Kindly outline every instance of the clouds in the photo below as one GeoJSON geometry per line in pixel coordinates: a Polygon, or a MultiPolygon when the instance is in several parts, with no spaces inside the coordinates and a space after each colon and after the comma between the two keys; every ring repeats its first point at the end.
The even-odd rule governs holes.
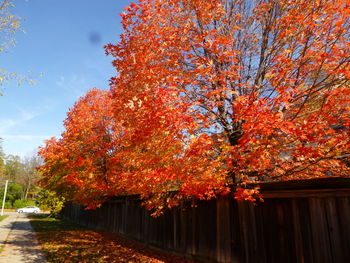
{"type": "Polygon", "coordinates": [[[53,136],[49,135],[41,135],[19,134],[0,134],[0,137],[4,140],[2,141],[3,149],[5,154],[11,154],[18,155],[23,158],[24,157],[28,155],[33,155],[33,153],[37,152],[38,148],[38,146],[43,145],[44,145],[44,141],[49,139],[53,136]]]}
{"type": "Polygon", "coordinates": [[[22,94],[13,97],[11,96],[16,90],[10,88],[7,95],[2,98],[0,116],[0,136],[3,140],[2,144],[5,153],[19,155],[23,157],[28,153],[32,153],[39,145],[43,145],[44,140],[50,139],[53,136],[59,136],[62,131],[62,121],[64,120],[66,111],[78,97],[84,95],[88,89],[92,88],[90,77],[72,73],[68,75],[62,75],[56,78],[56,82],[52,80],[55,85],[50,86],[45,82],[27,90],[23,90],[22,94]],[[44,85],[45,89],[39,87],[44,85]]]}
{"type": "Polygon", "coordinates": [[[19,112],[19,116],[18,116],[14,118],[4,118],[0,119],[0,135],[3,136],[2,134],[5,133],[10,132],[10,131],[18,126],[20,126],[26,122],[32,120],[35,116],[35,114],[30,112],[25,111],[20,109],[19,112]]]}
{"type": "Polygon", "coordinates": [[[60,78],[56,81],[56,85],[61,89],[62,89],[68,93],[68,94],[73,95],[74,99],[81,96],[85,94],[85,93],[88,89],[93,88],[91,85],[91,81],[90,81],[84,76],[79,75],[75,74],[73,74],[69,76],[60,76],[60,78]]]}
{"type": "Polygon", "coordinates": [[[19,155],[23,157],[29,153],[31,153],[36,150],[38,146],[43,144],[43,141],[52,137],[52,135],[44,135],[36,133],[29,127],[35,126],[36,118],[42,114],[39,110],[35,111],[28,111],[17,107],[11,111],[11,116],[9,113],[9,117],[0,118],[0,138],[3,139],[3,149],[6,154],[14,154],[19,155]]]}
{"type": "Polygon", "coordinates": [[[45,136],[39,135],[18,135],[4,134],[0,136],[6,140],[38,140],[46,140],[51,138],[51,136],[49,135],[45,136]]]}

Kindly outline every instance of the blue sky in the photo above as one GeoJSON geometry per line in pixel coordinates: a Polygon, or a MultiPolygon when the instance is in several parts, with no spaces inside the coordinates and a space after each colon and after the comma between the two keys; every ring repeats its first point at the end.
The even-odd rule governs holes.
{"type": "Polygon", "coordinates": [[[108,89],[108,80],[117,73],[111,64],[112,58],[105,56],[103,46],[108,43],[116,43],[122,31],[119,15],[131,1],[123,0],[16,0],[12,12],[25,19],[21,24],[26,33],[16,33],[16,46],[11,48],[6,53],[0,52],[0,67],[30,77],[36,81],[35,85],[24,83],[18,87],[16,83],[9,83],[2,92],[4,96],[0,97],[0,136],[3,140],[2,144],[5,153],[19,155],[23,157],[33,154],[39,145],[42,145],[44,140],[54,136],[59,136],[63,130],[63,121],[69,108],[73,106],[74,102],[89,89],[96,87],[103,89],[108,89]]]}

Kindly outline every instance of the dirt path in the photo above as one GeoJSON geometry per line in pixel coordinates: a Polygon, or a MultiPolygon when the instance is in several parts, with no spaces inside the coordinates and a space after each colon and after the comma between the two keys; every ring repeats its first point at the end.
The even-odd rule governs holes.
{"type": "Polygon", "coordinates": [[[10,215],[0,223],[0,263],[42,263],[46,262],[45,256],[43,254],[40,246],[37,241],[35,234],[26,215],[10,215]]]}

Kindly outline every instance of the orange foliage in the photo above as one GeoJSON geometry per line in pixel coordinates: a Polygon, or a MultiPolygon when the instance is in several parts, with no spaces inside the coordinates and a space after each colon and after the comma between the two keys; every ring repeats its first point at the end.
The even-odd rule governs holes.
{"type": "MultiPolygon", "coordinates": [[[[244,190],[246,183],[330,176],[349,176],[350,82],[349,17],[350,1],[266,0],[141,0],[136,4],[131,4],[121,16],[124,30],[119,43],[106,45],[106,53],[115,57],[113,64],[119,74],[111,80],[111,89],[107,110],[101,108],[102,103],[96,106],[102,115],[91,114],[92,109],[87,110],[81,122],[75,120],[76,116],[72,112],[66,122],[67,129],[57,147],[67,147],[67,151],[74,155],[75,166],[85,168],[66,172],[66,179],[80,189],[94,189],[93,193],[102,197],[118,193],[141,194],[150,208],[160,209],[177,204],[178,200],[185,197],[211,198],[238,188],[236,199],[247,199],[258,191],[244,190]],[[96,146],[101,147],[96,153],[84,147],[69,146],[68,142],[76,145],[80,137],[75,135],[73,127],[79,127],[96,146]],[[106,130],[96,129],[95,120],[99,123],[102,116],[108,116],[114,134],[107,143],[102,140],[106,130]],[[96,162],[103,159],[108,165],[108,172],[102,172],[96,162]],[[90,179],[86,171],[99,175],[90,179]],[[165,194],[176,189],[177,193],[165,194]]],[[[55,158],[61,163],[61,157],[44,156],[50,151],[50,144],[41,152],[48,164],[55,158]]]]}
{"type": "Polygon", "coordinates": [[[116,184],[116,180],[110,170],[110,160],[119,146],[119,142],[123,135],[123,128],[111,117],[112,105],[109,92],[95,89],[91,90],[75,104],[68,114],[67,118],[64,122],[65,130],[59,139],[54,138],[47,142],[45,147],[41,148],[39,154],[44,158],[45,163],[40,169],[45,177],[40,182],[44,186],[65,194],[67,198],[84,204],[93,207],[101,203],[108,196],[117,194],[120,190],[116,184]]]}
{"type": "Polygon", "coordinates": [[[151,249],[140,243],[122,238],[116,234],[112,234],[100,231],[99,232],[85,229],[81,227],[70,225],[63,221],[57,219],[49,221],[47,218],[31,217],[31,224],[35,226],[37,236],[48,262],[63,262],[68,263],[72,262],[87,263],[103,262],[104,263],[188,263],[194,263],[194,261],[157,250],[151,249]]]}

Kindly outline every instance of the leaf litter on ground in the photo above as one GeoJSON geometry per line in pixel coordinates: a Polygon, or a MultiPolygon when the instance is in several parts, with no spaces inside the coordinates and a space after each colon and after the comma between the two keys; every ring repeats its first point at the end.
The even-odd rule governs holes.
{"type": "Polygon", "coordinates": [[[180,257],[161,251],[150,248],[140,243],[118,236],[118,235],[100,231],[89,230],[68,221],[54,218],[49,218],[37,215],[31,217],[31,223],[34,229],[37,233],[38,239],[49,262],[56,263],[87,263],[91,262],[104,263],[180,263],[194,263],[194,261],[180,257]]]}

